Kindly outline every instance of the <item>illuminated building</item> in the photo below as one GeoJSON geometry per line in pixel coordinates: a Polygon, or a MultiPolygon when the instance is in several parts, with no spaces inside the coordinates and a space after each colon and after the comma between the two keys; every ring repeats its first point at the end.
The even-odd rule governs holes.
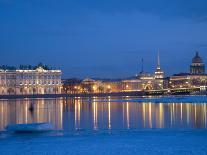
{"type": "Polygon", "coordinates": [[[113,80],[111,79],[99,79],[97,80],[89,78],[83,79],[84,80],[72,79],[64,80],[63,83],[64,81],[63,89],[64,93],[74,94],[77,93],[108,93],[117,92],[115,93],[122,92],[143,91],[157,90],[161,90],[163,89],[164,77],[164,73],[161,69],[159,52],[158,51],[157,64],[156,70],[154,74],[150,74],[143,71],[143,59],[142,62],[142,69],[140,73],[136,76],[131,78],[113,80]]]}
{"type": "Polygon", "coordinates": [[[202,59],[199,55],[197,51],[195,56],[192,60],[192,64],[190,66],[190,74],[197,75],[205,74],[205,64],[204,64],[202,59]]]}
{"type": "Polygon", "coordinates": [[[91,78],[87,78],[82,80],[78,79],[71,79],[63,80],[63,89],[64,93],[72,94],[81,93],[106,93],[117,92],[121,92],[122,90],[122,84],[121,80],[103,79],[96,80],[91,78]]]}
{"type": "Polygon", "coordinates": [[[70,79],[66,79],[62,80],[63,86],[63,92],[69,94],[74,94],[82,92],[81,91],[81,86],[80,88],[81,83],[81,80],[79,79],[74,78],[70,79]]]}
{"type": "Polygon", "coordinates": [[[182,73],[180,74],[176,74],[170,77],[170,81],[169,84],[170,82],[169,88],[173,89],[184,88],[194,88],[205,89],[205,88],[207,85],[207,75],[193,75],[186,73],[187,74],[182,73]]]}
{"type": "Polygon", "coordinates": [[[188,93],[200,91],[206,91],[207,85],[207,76],[205,73],[205,65],[202,60],[197,51],[196,56],[192,59],[192,63],[190,66],[190,73],[185,73],[175,74],[172,76],[165,78],[163,70],[161,69],[159,52],[158,51],[157,60],[157,66],[155,70],[154,74],[149,74],[151,73],[144,72],[143,65],[143,58],[142,61],[142,65],[141,72],[137,75],[129,78],[123,79],[111,80],[113,79],[99,79],[97,80],[88,78],[77,82],[73,81],[73,84],[64,84],[63,89],[65,93],[110,93],[117,92],[115,93],[124,92],[130,92],[141,91],[145,92],[149,94],[166,94],[174,92],[183,93],[187,92],[188,93]]]}
{"type": "Polygon", "coordinates": [[[104,92],[108,93],[113,92],[121,92],[122,90],[122,81],[120,80],[104,80],[103,82],[104,92]]]}
{"type": "Polygon", "coordinates": [[[155,79],[163,79],[164,77],[164,73],[161,69],[160,62],[160,58],[159,53],[158,51],[157,63],[157,67],[155,73],[155,79]]]}
{"type": "Polygon", "coordinates": [[[153,90],[154,76],[148,73],[141,72],[139,75],[132,79],[127,79],[122,81],[122,91],[138,91],[149,90],[153,90]]]}
{"type": "Polygon", "coordinates": [[[89,78],[84,79],[81,83],[81,87],[83,92],[88,93],[92,92],[94,93],[103,92],[103,88],[104,89],[102,85],[102,82],[100,80],[96,80],[89,78]]]}
{"type": "Polygon", "coordinates": [[[161,69],[160,62],[160,58],[159,53],[158,51],[157,63],[157,67],[155,72],[154,75],[149,73],[144,72],[143,67],[143,58],[142,61],[142,68],[141,72],[135,77],[137,78],[124,80],[122,81],[123,85],[123,91],[136,91],[153,90],[159,90],[163,89],[164,73],[161,69]]]}
{"type": "Polygon", "coordinates": [[[190,90],[197,89],[195,90],[205,91],[207,86],[207,76],[205,73],[205,65],[202,60],[202,59],[199,55],[197,51],[196,54],[194,58],[192,59],[192,63],[190,66],[190,73],[184,73],[176,74],[170,77],[169,84],[169,88],[172,89],[186,89],[186,88],[190,90]]]}
{"type": "Polygon", "coordinates": [[[159,50],[158,52],[157,63],[157,67],[155,72],[154,75],[155,79],[154,84],[154,88],[153,86],[154,90],[160,90],[164,88],[164,73],[161,69],[160,60],[159,50]]]}
{"type": "Polygon", "coordinates": [[[34,69],[25,69],[5,70],[0,70],[0,94],[5,95],[10,94],[14,95],[23,94],[60,94],[62,86],[61,81],[61,70],[49,70],[42,68],[44,67],[39,66],[38,68],[34,69]]]}

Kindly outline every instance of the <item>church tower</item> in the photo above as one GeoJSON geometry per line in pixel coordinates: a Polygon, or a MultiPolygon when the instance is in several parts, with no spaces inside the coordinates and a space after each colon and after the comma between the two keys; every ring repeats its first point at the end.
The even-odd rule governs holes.
{"type": "Polygon", "coordinates": [[[157,67],[155,73],[155,79],[160,79],[164,78],[164,73],[161,69],[160,62],[160,56],[159,51],[158,49],[157,62],[157,67]]]}

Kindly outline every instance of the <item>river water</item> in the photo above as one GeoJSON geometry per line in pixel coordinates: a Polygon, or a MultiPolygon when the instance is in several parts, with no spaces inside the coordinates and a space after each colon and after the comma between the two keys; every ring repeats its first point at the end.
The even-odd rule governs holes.
{"type": "Polygon", "coordinates": [[[52,99],[32,99],[10,100],[0,100],[0,131],[3,131],[8,124],[34,123],[39,122],[48,122],[52,124],[56,130],[63,130],[65,133],[80,130],[98,131],[103,130],[114,130],[137,129],[152,129],[157,128],[162,129],[166,128],[193,129],[205,129],[207,126],[207,108],[206,103],[142,103],[130,102],[130,100],[122,102],[120,98],[118,103],[117,98],[106,97],[104,98],[72,98],[64,99],[66,98],[52,99]],[[29,109],[33,106],[33,110],[29,109]]]}

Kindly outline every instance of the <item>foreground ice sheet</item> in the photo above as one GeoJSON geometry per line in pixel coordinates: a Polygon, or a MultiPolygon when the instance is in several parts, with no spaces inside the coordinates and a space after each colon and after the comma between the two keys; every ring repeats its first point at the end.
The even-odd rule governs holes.
{"type": "Polygon", "coordinates": [[[18,133],[27,133],[44,132],[51,131],[53,130],[53,126],[51,124],[47,123],[33,123],[31,124],[16,124],[8,125],[6,128],[7,131],[18,133]]]}
{"type": "Polygon", "coordinates": [[[4,136],[3,132],[0,136],[0,150],[1,155],[6,154],[71,154],[85,154],[95,155],[102,154],[166,154],[207,154],[207,130],[203,129],[197,130],[163,129],[151,129],[147,130],[115,130],[111,131],[109,130],[97,132],[78,131],[71,134],[59,133],[54,133],[50,135],[36,135],[32,134],[28,135],[16,135],[4,136]]]}

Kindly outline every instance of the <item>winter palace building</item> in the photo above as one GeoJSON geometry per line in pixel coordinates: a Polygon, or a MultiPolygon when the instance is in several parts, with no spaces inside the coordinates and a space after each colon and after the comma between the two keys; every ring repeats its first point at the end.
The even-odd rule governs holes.
{"type": "Polygon", "coordinates": [[[44,67],[37,67],[39,68],[28,70],[30,69],[22,70],[24,69],[10,70],[5,70],[1,69],[0,72],[0,94],[3,95],[9,95],[32,94],[60,94],[62,86],[61,81],[61,70],[47,70],[42,68],[44,67]]]}

